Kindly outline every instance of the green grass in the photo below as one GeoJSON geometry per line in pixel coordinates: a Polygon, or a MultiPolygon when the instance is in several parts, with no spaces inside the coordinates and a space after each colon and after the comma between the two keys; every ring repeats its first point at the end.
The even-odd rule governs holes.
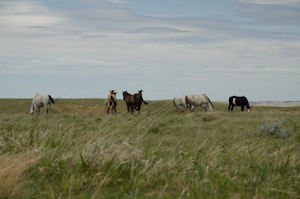
{"type": "Polygon", "coordinates": [[[117,115],[104,115],[104,99],[55,99],[55,107],[57,114],[45,114],[43,107],[39,116],[29,114],[30,99],[0,99],[0,198],[255,198],[298,198],[300,194],[300,107],[281,108],[275,107],[252,107],[250,113],[242,112],[236,107],[233,113],[228,113],[226,104],[212,102],[215,108],[214,112],[199,112],[199,107],[192,113],[188,112],[181,114],[173,113],[173,101],[150,101],[148,105],[142,105],[141,114],[128,115],[124,100],[118,100],[117,115]],[[292,135],[286,139],[263,136],[248,136],[249,132],[254,132],[261,121],[270,122],[275,121],[279,122],[285,119],[284,129],[292,129],[292,135]]]}

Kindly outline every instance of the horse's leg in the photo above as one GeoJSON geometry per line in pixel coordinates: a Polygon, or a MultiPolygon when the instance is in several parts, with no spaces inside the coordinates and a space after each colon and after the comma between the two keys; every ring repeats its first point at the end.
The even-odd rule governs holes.
{"type": "Polygon", "coordinates": [[[39,116],[40,112],[40,107],[38,105],[37,109],[37,113],[39,116]]]}
{"type": "Polygon", "coordinates": [[[128,104],[127,105],[128,115],[130,113],[130,109],[128,108],[130,108],[128,104]]]}
{"type": "Polygon", "coordinates": [[[113,109],[116,115],[116,104],[113,108],[113,109]]]}
{"type": "Polygon", "coordinates": [[[112,107],[112,115],[115,110],[115,115],[116,113],[116,106],[115,103],[112,107]]]}
{"type": "Polygon", "coordinates": [[[243,113],[244,109],[244,105],[241,106],[241,110],[243,113]]]}
{"type": "Polygon", "coordinates": [[[138,114],[140,114],[141,106],[142,105],[138,106],[138,110],[137,108],[138,111],[138,114]]]}
{"type": "Polygon", "coordinates": [[[131,106],[131,114],[133,114],[134,110],[133,106],[132,108],[131,106]]]}
{"type": "Polygon", "coordinates": [[[208,104],[204,104],[203,106],[203,110],[207,112],[207,108],[208,104]]]}
{"type": "Polygon", "coordinates": [[[232,105],[231,109],[231,113],[233,111],[234,105],[232,105]]]}
{"type": "Polygon", "coordinates": [[[110,108],[110,106],[108,106],[107,110],[107,114],[109,114],[110,108]]]}
{"type": "Polygon", "coordinates": [[[104,114],[107,106],[107,105],[105,105],[104,112],[104,114]]]}
{"type": "Polygon", "coordinates": [[[194,112],[195,108],[196,107],[191,105],[190,107],[190,111],[193,112],[194,112]]]}
{"type": "Polygon", "coordinates": [[[44,104],[44,107],[46,111],[46,114],[48,114],[48,111],[47,104],[44,104]]]}
{"type": "Polygon", "coordinates": [[[231,104],[229,104],[228,109],[229,112],[230,108],[231,104]]]}
{"type": "Polygon", "coordinates": [[[38,113],[38,109],[36,108],[39,108],[35,105],[34,104],[34,109],[36,113],[37,115],[38,113]]]}
{"type": "Polygon", "coordinates": [[[50,105],[54,114],[55,114],[54,107],[52,102],[50,102],[50,105]]]}

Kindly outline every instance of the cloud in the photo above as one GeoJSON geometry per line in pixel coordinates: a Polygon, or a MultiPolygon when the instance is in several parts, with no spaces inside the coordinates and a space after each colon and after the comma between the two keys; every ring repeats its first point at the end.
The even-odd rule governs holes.
{"type": "Polygon", "coordinates": [[[245,23],[245,25],[264,25],[270,27],[279,26],[283,26],[292,25],[299,26],[300,22],[300,4],[297,6],[276,5],[264,4],[252,4],[246,3],[248,4],[241,4],[236,10],[237,15],[243,18],[247,18],[250,19],[248,23],[245,23]]]}
{"type": "Polygon", "coordinates": [[[72,87],[81,87],[83,83],[87,86],[101,85],[107,93],[107,88],[102,83],[114,79],[110,86],[121,89],[137,85],[150,92],[152,99],[173,98],[176,92],[201,92],[211,92],[216,89],[219,93],[225,92],[236,80],[249,79],[236,89],[242,91],[253,84],[260,74],[269,78],[278,86],[288,84],[279,78],[280,76],[294,80],[299,76],[300,51],[299,32],[296,27],[294,32],[286,28],[286,23],[299,28],[299,20],[298,7],[291,7],[284,5],[278,5],[239,3],[234,11],[239,19],[188,17],[153,17],[139,13],[123,1],[114,2],[104,2],[75,7],[67,7],[55,8],[33,1],[19,1],[0,3],[0,27],[1,35],[0,62],[1,74],[21,77],[26,76],[28,81],[35,81],[34,77],[50,75],[56,78],[61,78],[61,89],[72,87]],[[160,87],[171,92],[165,97],[160,97],[167,95],[162,91],[155,94],[154,89],[160,87]],[[72,80],[72,85],[65,84],[72,80]],[[114,5],[121,2],[125,5],[114,5]]]}
{"type": "Polygon", "coordinates": [[[33,28],[42,29],[46,29],[50,27],[40,26],[28,26],[28,28],[33,28]]]}
{"type": "Polygon", "coordinates": [[[106,0],[111,3],[122,4],[126,4],[129,3],[123,0],[106,0]]]}
{"type": "Polygon", "coordinates": [[[136,29],[138,30],[133,31],[133,33],[148,33],[152,34],[163,33],[174,33],[187,32],[191,32],[189,31],[185,31],[174,28],[166,27],[142,27],[140,28],[136,29]]]}
{"type": "Polygon", "coordinates": [[[300,0],[238,0],[241,2],[247,3],[262,4],[275,4],[290,5],[296,4],[300,3],[300,0]]]}
{"type": "Polygon", "coordinates": [[[62,22],[62,18],[59,16],[60,14],[42,5],[39,1],[28,0],[26,1],[5,1],[0,3],[0,26],[4,26],[8,27],[13,28],[17,27],[18,28],[22,27],[37,28],[49,27],[62,22]]]}

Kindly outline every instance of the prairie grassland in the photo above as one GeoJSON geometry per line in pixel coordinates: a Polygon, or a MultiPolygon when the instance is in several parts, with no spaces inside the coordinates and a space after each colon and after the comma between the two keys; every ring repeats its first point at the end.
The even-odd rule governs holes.
{"type": "Polygon", "coordinates": [[[227,113],[227,104],[213,103],[216,109],[212,112],[200,112],[198,107],[193,114],[188,111],[182,114],[173,113],[173,101],[150,101],[148,105],[142,105],[141,114],[128,115],[124,100],[118,100],[117,115],[104,115],[104,99],[57,99],[54,106],[57,112],[54,116],[50,110],[47,116],[43,107],[39,115],[30,116],[28,108],[32,101],[28,99],[0,99],[0,198],[300,198],[300,107],[281,108],[277,107],[252,107],[251,113],[241,112],[237,106],[233,113],[227,113]],[[272,137],[248,136],[248,133],[253,132],[261,121],[281,121],[285,119],[284,129],[292,128],[293,135],[283,140],[272,137]]]}

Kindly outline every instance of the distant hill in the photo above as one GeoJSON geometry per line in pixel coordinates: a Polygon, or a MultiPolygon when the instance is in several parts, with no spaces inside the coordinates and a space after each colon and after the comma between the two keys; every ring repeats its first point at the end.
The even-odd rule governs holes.
{"type": "MultiPolygon", "coordinates": [[[[250,106],[264,106],[281,107],[289,107],[300,106],[300,101],[250,101],[250,106]]],[[[228,101],[221,101],[219,102],[224,103],[228,104],[228,101]]]]}

